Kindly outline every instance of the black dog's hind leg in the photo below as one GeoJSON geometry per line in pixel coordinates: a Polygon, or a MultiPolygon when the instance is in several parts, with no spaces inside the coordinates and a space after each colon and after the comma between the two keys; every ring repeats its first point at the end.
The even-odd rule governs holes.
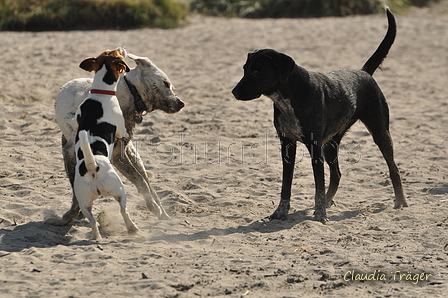
{"type": "Polygon", "coordinates": [[[378,101],[378,103],[384,103],[382,106],[380,105],[371,108],[368,116],[361,119],[361,120],[370,132],[375,142],[379,148],[388,166],[391,180],[393,185],[395,196],[395,204],[394,208],[397,209],[401,207],[408,207],[403,191],[402,184],[398,168],[396,165],[394,160],[393,145],[389,130],[389,117],[388,108],[385,104],[385,99],[378,101]]]}
{"type": "Polygon", "coordinates": [[[401,180],[398,168],[395,163],[394,159],[393,150],[392,140],[390,134],[388,130],[382,132],[378,132],[372,131],[372,135],[376,144],[377,144],[385,159],[389,169],[390,177],[392,181],[393,186],[395,195],[395,203],[394,208],[397,209],[401,207],[408,207],[404,194],[401,180]]]}
{"type": "Polygon", "coordinates": [[[296,142],[286,137],[280,136],[281,148],[283,171],[282,183],[281,196],[280,202],[277,208],[273,214],[269,218],[270,220],[277,219],[287,219],[288,214],[290,207],[290,202],[292,182],[295,162],[296,152],[297,147],[296,142]]]}

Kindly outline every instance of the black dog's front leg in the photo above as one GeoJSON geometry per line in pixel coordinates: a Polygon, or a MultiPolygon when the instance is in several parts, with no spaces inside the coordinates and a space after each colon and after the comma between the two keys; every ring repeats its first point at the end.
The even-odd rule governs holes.
{"type": "Polygon", "coordinates": [[[270,216],[270,220],[276,219],[280,219],[284,220],[287,219],[288,214],[290,207],[290,202],[291,190],[294,168],[296,152],[296,142],[288,138],[280,136],[283,170],[281,197],[280,202],[275,212],[270,216]]]}
{"type": "Polygon", "coordinates": [[[315,141],[312,141],[312,143],[307,145],[309,151],[311,156],[315,185],[315,209],[314,214],[315,220],[322,222],[328,221],[326,213],[325,190],[324,164],[324,159],[323,154],[322,145],[315,141]]]}

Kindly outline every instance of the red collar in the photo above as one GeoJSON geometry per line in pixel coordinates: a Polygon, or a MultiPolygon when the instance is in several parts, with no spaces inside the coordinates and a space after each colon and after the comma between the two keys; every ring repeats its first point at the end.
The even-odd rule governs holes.
{"type": "Polygon", "coordinates": [[[97,94],[112,95],[116,95],[116,92],[114,91],[108,90],[92,89],[88,92],[92,94],[97,94]]]}

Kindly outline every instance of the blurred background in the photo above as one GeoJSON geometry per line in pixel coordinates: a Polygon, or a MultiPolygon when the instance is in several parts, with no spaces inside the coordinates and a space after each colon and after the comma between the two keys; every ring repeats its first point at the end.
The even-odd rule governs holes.
{"type": "Polygon", "coordinates": [[[301,18],[335,16],[343,16],[361,14],[373,14],[383,11],[385,6],[389,6],[395,13],[405,13],[408,9],[416,6],[422,7],[441,0],[297,0],[155,0],[0,0],[0,30],[7,31],[36,31],[69,30],[116,29],[120,30],[140,28],[174,28],[188,24],[188,17],[193,14],[213,16],[252,18],[301,18]]]}

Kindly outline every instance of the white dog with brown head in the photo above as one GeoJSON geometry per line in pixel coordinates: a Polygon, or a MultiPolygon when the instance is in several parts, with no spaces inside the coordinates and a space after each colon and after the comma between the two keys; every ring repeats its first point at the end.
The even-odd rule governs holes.
{"type": "MultiPolygon", "coordinates": [[[[112,156],[112,162],[116,169],[134,184],[145,200],[148,208],[161,219],[169,219],[168,215],[164,209],[154,189],[151,185],[148,174],[136,148],[133,144],[132,139],[135,126],[141,122],[145,113],[149,113],[155,110],[161,110],[167,113],[176,113],[184,107],[184,103],[174,92],[174,88],[168,76],[148,58],[130,54],[126,55],[136,63],[136,67],[131,68],[130,72],[120,78],[118,82],[116,95],[124,117],[126,129],[130,138],[117,140],[112,156]]],[[[62,133],[62,148],[65,170],[73,187],[75,175],[76,158],[75,153],[75,140],[76,132],[72,124],[77,107],[88,95],[89,91],[92,87],[92,78],[77,78],[66,83],[61,89],[56,98],[55,107],[55,116],[62,133]]],[[[72,204],[69,210],[62,217],[55,217],[47,218],[45,222],[49,224],[62,225],[69,224],[78,217],[80,210],[76,196],[73,191],[72,204]]]]}
{"type": "Polygon", "coordinates": [[[87,58],[81,62],[80,67],[87,71],[94,71],[95,75],[89,95],[79,106],[74,117],[73,126],[77,131],[75,140],[76,160],[77,159],[74,183],[74,192],[82,212],[90,222],[92,229],[92,238],[97,240],[101,238],[96,220],[92,214],[93,201],[100,196],[113,196],[119,203],[121,212],[129,234],[134,234],[139,230],[130,218],[126,208],[126,194],[121,180],[111,164],[112,154],[116,138],[120,139],[130,137],[126,131],[125,123],[116,94],[116,87],[121,74],[130,70],[124,59],[126,52],[120,48],[115,50],[108,50],[95,57],[87,58]]]}

